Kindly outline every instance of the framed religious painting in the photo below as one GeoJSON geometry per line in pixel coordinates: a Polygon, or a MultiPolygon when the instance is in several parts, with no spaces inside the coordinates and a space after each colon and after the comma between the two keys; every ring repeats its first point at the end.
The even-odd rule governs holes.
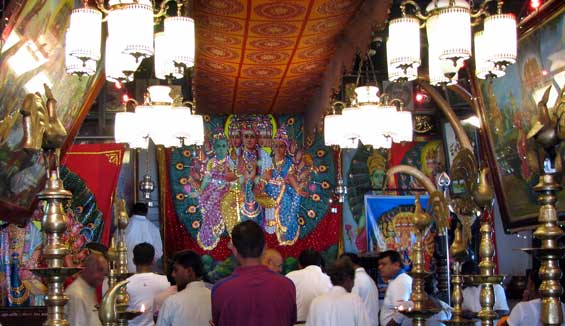
{"type": "MultiPolygon", "coordinates": [[[[537,223],[538,210],[537,195],[533,190],[539,178],[539,168],[536,149],[533,141],[527,139],[527,135],[533,124],[538,118],[538,110],[537,106],[546,90],[550,87],[550,95],[547,105],[551,110],[560,91],[565,85],[565,2],[559,0],[545,2],[540,10],[523,20],[519,25],[518,53],[517,62],[506,69],[506,75],[499,79],[479,81],[478,88],[482,101],[480,110],[482,123],[485,127],[487,159],[492,172],[496,195],[500,205],[501,213],[506,231],[511,232],[526,228],[533,228],[537,223]]],[[[565,211],[565,192],[560,192],[558,196],[557,208],[561,216],[565,211]]],[[[560,150],[563,158],[563,145],[560,150]]]]}
{"type": "Polygon", "coordinates": [[[76,77],[67,74],[65,67],[65,32],[68,28],[71,11],[75,8],[75,0],[34,0],[22,2],[13,0],[7,10],[10,14],[7,25],[2,35],[2,48],[0,52],[0,215],[2,219],[16,221],[30,216],[36,195],[43,187],[45,173],[40,154],[23,150],[23,133],[21,110],[25,95],[38,92],[44,94],[44,83],[50,87],[57,102],[57,115],[68,133],[63,150],[71,144],[90,106],[96,97],[102,81],[99,67],[93,76],[76,77]]]}

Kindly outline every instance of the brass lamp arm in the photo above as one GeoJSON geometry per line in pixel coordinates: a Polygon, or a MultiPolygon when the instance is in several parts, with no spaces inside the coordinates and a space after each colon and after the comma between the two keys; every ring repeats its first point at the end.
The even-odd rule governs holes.
{"type": "Polygon", "coordinates": [[[154,15],[155,18],[159,18],[165,16],[167,12],[168,8],[170,2],[176,2],[177,6],[177,16],[182,16],[182,9],[185,4],[185,1],[177,0],[164,0],[160,5],[159,11],[155,14],[154,15]]]}
{"type": "MultiPolygon", "coordinates": [[[[431,16],[429,15],[424,14],[422,10],[416,1],[412,0],[405,0],[400,4],[400,8],[402,13],[402,16],[406,16],[406,6],[409,5],[413,7],[415,12],[414,11],[414,16],[417,16],[416,17],[424,22],[431,16]]],[[[424,26],[423,24],[421,28],[424,26]]]]}

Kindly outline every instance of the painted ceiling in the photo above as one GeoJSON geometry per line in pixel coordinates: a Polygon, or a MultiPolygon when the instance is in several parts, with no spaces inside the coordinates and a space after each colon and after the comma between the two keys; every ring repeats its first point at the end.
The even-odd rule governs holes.
{"type": "MultiPolygon", "coordinates": [[[[293,113],[302,112],[323,81],[324,74],[336,49],[336,37],[346,29],[362,6],[363,0],[198,0],[193,3],[192,14],[195,20],[197,42],[194,81],[194,89],[199,111],[214,113],[293,113]]],[[[367,44],[371,36],[367,35],[367,44]]]]}

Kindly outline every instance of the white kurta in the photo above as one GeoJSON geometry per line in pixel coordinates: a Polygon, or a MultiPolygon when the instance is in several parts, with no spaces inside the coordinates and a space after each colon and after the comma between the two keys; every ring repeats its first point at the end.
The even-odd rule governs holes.
{"type": "Polygon", "coordinates": [[[378,289],[375,283],[371,277],[367,274],[364,268],[360,267],[355,270],[354,288],[353,286],[352,292],[358,295],[363,301],[370,321],[370,325],[375,326],[379,325],[379,296],[378,289]]]}
{"type": "Polygon", "coordinates": [[[296,293],[297,315],[297,321],[305,321],[308,316],[309,308],[312,300],[318,296],[327,292],[332,288],[332,284],[328,275],[322,272],[321,268],[319,266],[311,265],[303,269],[291,272],[285,275],[295,283],[296,293]]]}
{"type": "Polygon", "coordinates": [[[132,215],[127,226],[125,233],[126,242],[128,254],[128,270],[131,274],[136,272],[135,264],[133,262],[133,250],[136,245],[140,243],[146,242],[152,245],[155,250],[155,261],[159,260],[162,257],[163,253],[162,241],[159,229],[150,221],[145,216],[137,215],[132,215]]]}
{"type": "MultiPolygon", "coordinates": [[[[541,299],[535,299],[529,301],[519,302],[512,310],[507,320],[508,326],[541,326],[541,299]]],[[[565,316],[565,306],[562,302],[563,315],[565,316]]]]}
{"type": "Polygon", "coordinates": [[[205,286],[203,281],[190,282],[185,289],[167,298],[160,309],[159,316],[157,323],[158,326],[175,326],[179,325],[190,326],[209,326],[209,321],[212,320],[211,297],[211,290],[205,286]]]}
{"type": "Polygon", "coordinates": [[[164,291],[160,293],[155,297],[153,305],[153,311],[154,315],[158,315],[159,311],[162,306],[162,305],[167,298],[177,293],[178,293],[177,287],[178,286],[174,285],[168,288],[164,291]]]}
{"type": "Polygon", "coordinates": [[[101,325],[96,307],[98,303],[97,300],[96,289],[88,285],[80,276],[69,285],[65,291],[66,295],[69,299],[65,306],[65,314],[70,326],[71,325],[85,325],[94,326],[101,325]]]}
{"type": "Polygon", "coordinates": [[[138,273],[140,274],[135,274],[128,278],[127,290],[129,297],[129,309],[134,310],[139,310],[143,304],[145,310],[143,314],[129,321],[129,326],[150,326],[155,325],[153,318],[154,312],[153,308],[154,298],[160,293],[170,287],[170,283],[165,276],[152,273],[138,273]]]}
{"type": "MultiPolygon", "coordinates": [[[[465,311],[469,311],[477,313],[481,310],[480,299],[480,286],[470,286],[463,289],[463,298],[462,309],[465,311]]],[[[509,307],[507,302],[505,293],[503,287],[499,284],[494,284],[494,310],[504,310],[508,311],[509,307]]],[[[481,321],[479,320],[475,322],[475,326],[481,326],[481,321]]],[[[494,320],[495,326],[498,321],[498,319],[494,320]]]]}
{"type": "Polygon", "coordinates": [[[358,295],[353,293],[348,293],[342,286],[334,286],[330,291],[315,298],[311,303],[306,325],[317,326],[367,326],[371,325],[368,318],[364,303],[358,295]]]}
{"type": "Polygon", "coordinates": [[[395,307],[400,303],[408,300],[409,302],[412,288],[412,278],[405,273],[401,273],[389,282],[381,309],[380,316],[380,326],[386,326],[390,320],[394,319],[396,323],[402,324],[405,316],[396,311],[395,307]]]}

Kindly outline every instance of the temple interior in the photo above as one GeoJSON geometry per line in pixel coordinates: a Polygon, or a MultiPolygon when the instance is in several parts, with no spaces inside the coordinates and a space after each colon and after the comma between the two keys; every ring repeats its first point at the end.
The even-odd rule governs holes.
{"type": "MultiPolygon", "coordinates": [[[[298,294],[302,290],[292,274],[307,268],[302,259],[309,253],[319,258],[321,271],[329,274],[333,287],[342,286],[333,275],[345,265],[364,269],[378,291],[377,313],[372,316],[373,303],[364,302],[372,325],[400,326],[398,319],[383,323],[385,308],[416,325],[532,325],[515,319],[521,302],[538,299],[534,320],[540,325],[563,325],[563,225],[565,210],[562,172],[565,130],[565,1],[559,0],[99,0],[1,0],[0,9],[0,325],[150,325],[181,325],[166,321],[173,295],[157,311],[157,292],[140,301],[134,285],[135,276],[153,273],[179,294],[194,288],[177,286],[183,254],[195,254],[203,271],[196,278],[212,290],[212,325],[238,325],[228,316],[216,316],[218,288],[249,262],[234,234],[249,220],[261,227],[265,250],[256,258],[271,269],[273,255],[280,257],[275,272],[293,281],[298,294]],[[390,288],[398,275],[386,276],[381,260],[395,261],[386,252],[398,252],[400,271],[411,277],[404,299],[387,307],[390,288]],[[76,317],[75,292],[79,280],[94,293],[86,316],[76,317]],[[89,272],[101,258],[105,263],[99,284],[89,272]],[[441,303],[449,314],[439,320],[429,298],[441,303]],[[148,243],[152,257],[147,264],[140,263],[143,248],[148,243]],[[465,290],[476,288],[475,312],[465,290]]],[[[303,315],[300,294],[296,299],[298,314],[289,325],[345,325],[349,322],[317,322],[313,302],[308,315],[303,315]]]]}

